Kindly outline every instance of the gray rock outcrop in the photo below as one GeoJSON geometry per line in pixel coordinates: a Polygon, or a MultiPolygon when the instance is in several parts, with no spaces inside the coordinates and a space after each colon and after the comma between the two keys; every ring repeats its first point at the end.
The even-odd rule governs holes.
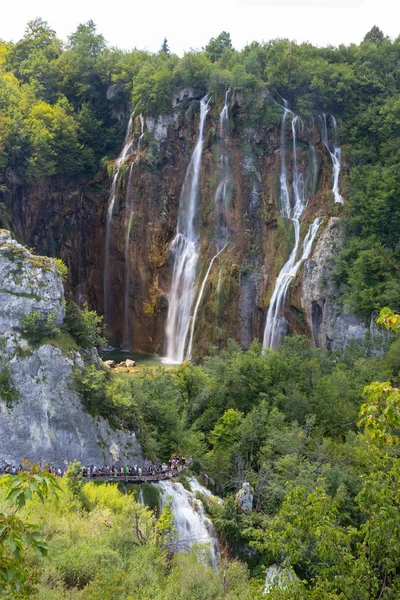
{"type": "Polygon", "coordinates": [[[61,349],[49,343],[33,349],[21,335],[22,317],[36,310],[43,319],[51,313],[55,314],[57,324],[61,326],[64,316],[64,296],[62,282],[53,259],[37,257],[15,241],[8,232],[0,230],[0,342],[0,371],[7,367],[11,385],[18,396],[8,408],[0,390],[0,458],[15,465],[24,457],[33,462],[49,462],[61,466],[75,459],[85,464],[126,464],[133,461],[140,465],[142,461],[140,447],[134,433],[120,430],[113,430],[105,419],[93,417],[86,412],[73,386],[73,369],[75,365],[83,366],[83,356],[78,352],[69,352],[67,356],[61,349]]]}
{"type": "Polygon", "coordinates": [[[353,340],[364,341],[368,333],[371,337],[378,352],[388,338],[387,333],[376,325],[376,320],[373,316],[368,324],[361,319],[350,313],[338,303],[340,292],[333,280],[333,257],[335,250],[343,243],[343,235],[340,229],[338,217],[331,217],[327,225],[318,239],[311,259],[305,260],[302,280],[301,297],[301,302],[304,315],[311,333],[313,344],[317,347],[342,350],[353,340]]]}
{"type": "Polygon", "coordinates": [[[253,495],[250,484],[248,482],[244,482],[241,489],[236,495],[236,502],[239,508],[244,512],[251,511],[253,507],[253,495]]]}

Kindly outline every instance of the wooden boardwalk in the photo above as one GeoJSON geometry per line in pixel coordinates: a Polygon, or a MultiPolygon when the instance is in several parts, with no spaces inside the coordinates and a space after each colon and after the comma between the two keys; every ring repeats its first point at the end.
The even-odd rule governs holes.
{"type": "Polygon", "coordinates": [[[151,483],[159,481],[169,480],[175,478],[184,471],[185,467],[183,465],[175,469],[151,475],[145,472],[140,475],[123,474],[119,473],[115,474],[106,474],[84,475],[84,481],[103,481],[109,483],[121,482],[128,483],[134,483],[138,484],[147,482],[151,483]]]}

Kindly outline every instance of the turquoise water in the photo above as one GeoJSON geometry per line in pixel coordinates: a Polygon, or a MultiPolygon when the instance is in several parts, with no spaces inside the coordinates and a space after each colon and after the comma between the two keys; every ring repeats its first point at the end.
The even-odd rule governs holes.
{"type": "Polygon", "coordinates": [[[149,356],[131,353],[117,348],[114,348],[107,351],[103,351],[102,356],[103,360],[114,360],[117,364],[128,359],[134,360],[138,366],[149,366],[154,367],[162,365],[160,357],[149,356]]]}

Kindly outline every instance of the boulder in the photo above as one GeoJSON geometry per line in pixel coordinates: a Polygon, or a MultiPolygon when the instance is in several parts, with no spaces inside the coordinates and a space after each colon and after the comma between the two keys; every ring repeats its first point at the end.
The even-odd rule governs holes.
{"type": "Polygon", "coordinates": [[[250,484],[248,482],[244,482],[241,489],[236,495],[236,502],[239,508],[244,512],[251,511],[253,507],[253,495],[250,484]]]}
{"type": "Polygon", "coordinates": [[[127,365],[126,366],[126,361],[121,361],[118,365],[118,367],[126,367],[127,365]]]}
{"type": "Polygon", "coordinates": [[[104,360],[104,365],[109,368],[114,368],[116,364],[114,360],[106,360],[105,362],[104,360]]]}
{"type": "Polygon", "coordinates": [[[131,368],[136,366],[136,362],[132,360],[128,359],[124,362],[126,363],[126,367],[127,367],[131,368]]]}

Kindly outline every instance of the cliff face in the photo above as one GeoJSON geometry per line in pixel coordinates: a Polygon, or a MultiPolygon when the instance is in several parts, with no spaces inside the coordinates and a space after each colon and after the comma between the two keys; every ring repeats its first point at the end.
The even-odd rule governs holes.
{"type": "Polygon", "coordinates": [[[0,457],[11,463],[17,463],[24,457],[33,462],[42,461],[62,465],[75,459],[87,464],[117,463],[141,459],[140,448],[134,435],[121,431],[113,431],[107,421],[100,418],[94,419],[84,411],[81,402],[72,385],[73,365],[83,365],[83,359],[79,352],[69,352],[67,356],[61,349],[49,343],[33,349],[21,334],[23,317],[35,311],[44,319],[50,314],[54,314],[57,325],[61,325],[64,317],[64,296],[63,287],[54,260],[34,255],[14,240],[7,231],[0,230],[0,423],[0,457]],[[11,389],[13,394],[11,399],[8,393],[11,389]]]}
{"type": "MultiPolygon", "coordinates": [[[[169,249],[177,227],[180,194],[191,154],[195,145],[199,122],[198,101],[193,101],[186,112],[179,110],[179,95],[178,106],[171,115],[141,120],[136,116],[127,137],[126,155],[120,168],[113,168],[116,178],[115,199],[109,212],[111,179],[104,173],[80,188],[62,180],[47,181],[41,188],[11,184],[6,201],[15,231],[23,241],[38,248],[44,254],[62,256],[72,275],[72,291],[78,300],[87,299],[90,305],[103,314],[106,290],[108,336],[111,342],[140,352],[162,354],[165,350],[165,330],[172,271],[172,261],[169,249]],[[104,286],[104,270],[107,252],[109,268],[104,286]],[[106,250],[107,221],[109,228],[109,246],[106,250]]],[[[228,131],[221,131],[222,99],[211,107],[207,116],[201,166],[199,202],[196,220],[200,233],[199,239],[200,259],[197,265],[197,291],[204,278],[211,260],[219,248],[222,211],[218,191],[224,176],[228,181],[226,227],[228,244],[213,265],[206,282],[198,312],[194,336],[194,355],[204,355],[212,344],[222,345],[229,337],[236,338],[245,349],[255,337],[262,340],[268,306],[279,272],[293,248],[293,231],[289,222],[281,217],[279,204],[282,151],[285,153],[290,192],[293,187],[293,162],[291,128],[287,128],[282,146],[280,117],[272,114],[257,125],[246,124],[240,97],[230,99],[228,131]],[[223,155],[227,160],[225,172],[220,166],[223,155]]],[[[330,253],[332,244],[324,233],[332,218],[340,215],[341,205],[335,204],[332,192],[332,161],[321,137],[321,129],[310,119],[304,118],[297,134],[296,167],[306,173],[313,162],[313,182],[308,182],[311,192],[301,220],[301,244],[314,218],[321,217],[318,263],[330,253]],[[311,145],[314,153],[311,162],[310,151],[311,145]]],[[[319,283],[320,274],[310,277],[311,261],[300,268],[287,296],[284,311],[290,330],[307,334],[321,347],[338,347],[345,343],[336,318],[324,316],[332,323],[321,329],[319,312],[325,301],[319,283]]]]}

